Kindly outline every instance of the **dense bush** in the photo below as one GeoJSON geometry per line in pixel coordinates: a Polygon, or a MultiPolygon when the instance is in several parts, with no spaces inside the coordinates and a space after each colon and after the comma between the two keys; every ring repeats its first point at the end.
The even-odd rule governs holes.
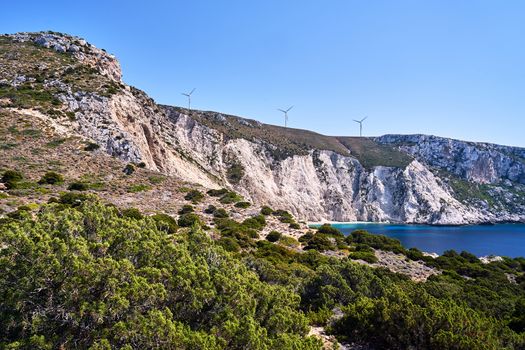
{"type": "Polygon", "coordinates": [[[52,171],[48,171],[50,172],[46,172],[38,182],[40,184],[48,184],[53,185],[61,183],[65,180],[64,179],[62,175],[52,171]]]}
{"type": "Polygon", "coordinates": [[[273,209],[267,206],[262,206],[260,212],[263,215],[268,216],[272,214],[273,213],[273,209]]]}
{"type": "Polygon", "coordinates": [[[228,193],[230,191],[222,187],[222,189],[211,189],[206,192],[209,195],[215,197],[220,197],[228,193]]]}
{"type": "Polygon", "coordinates": [[[251,203],[244,201],[240,201],[242,202],[237,202],[234,206],[237,208],[245,208],[243,209],[250,207],[251,205],[251,203]]]}
{"type": "Polygon", "coordinates": [[[329,224],[324,224],[319,227],[318,226],[317,232],[320,233],[331,236],[345,237],[344,236],[338,229],[333,227],[329,224]]]}
{"type": "Polygon", "coordinates": [[[87,183],[81,182],[75,181],[77,182],[73,182],[68,186],[68,190],[73,191],[85,191],[89,189],[89,185],[87,183]]]}
{"type": "Polygon", "coordinates": [[[68,209],[57,211],[53,205],[44,208],[38,216],[36,225],[25,219],[18,223],[11,223],[0,231],[0,243],[4,246],[0,260],[0,269],[10,272],[0,274],[0,290],[2,294],[0,348],[13,349],[57,349],[61,348],[96,349],[124,348],[129,349],[225,349],[321,349],[319,340],[307,336],[307,319],[298,309],[300,298],[290,288],[264,283],[239,261],[216,245],[199,230],[194,230],[175,241],[162,230],[158,230],[152,219],[147,217],[137,220],[119,216],[115,209],[95,203],[87,202],[76,210],[68,209]]]}
{"type": "Polygon", "coordinates": [[[1,180],[1,182],[5,185],[7,189],[14,189],[16,188],[18,183],[19,183],[23,180],[23,176],[21,172],[14,170],[6,170],[3,174],[1,180]]]}
{"type": "Polygon", "coordinates": [[[288,211],[282,210],[277,210],[272,213],[272,214],[278,218],[281,222],[290,224],[295,222],[294,218],[293,217],[288,211]]]}
{"type": "Polygon", "coordinates": [[[303,249],[310,250],[316,250],[320,252],[321,252],[329,250],[334,250],[336,247],[329,237],[323,234],[317,233],[308,241],[306,247],[303,249]]]}
{"type": "Polygon", "coordinates": [[[270,242],[275,242],[279,241],[282,237],[282,233],[281,233],[277,231],[270,231],[266,237],[266,241],[267,240],[270,242]]]}
{"type": "Polygon", "coordinates": [[[373,252],[365,251],[354,251],[356,252],[352,252],[349,254],[349,258],[355,260],[362,260],[369,263],[375,263],[379,261],[373,252]]]}
{"type": "Polygon", "coordinates": [[[134,173],[136,169],[134,165],[130,163],[129,163],[124,167],[123,171],[126,175],[130,175],[134,173]]]}
{"type": "Polygon", "coordinates": [[[391,238],[381,235],[371,234],[364,230],[356,230],[346,237],[345,240],[348,244],[365,244],[376,249],[387,251],[391,251],[395,253],[405,253],[405,250],[401,244],[399,240],[391,238]]]}
{"type": "Polygon", "coordinates": [[[258,230],[256,231],[260,230],[266,226],[266,221],[264,216],[262,215],[259,215],[245,219],[242,223],[242,226],[248,228],[258,230]]]}
{"type": "Polygon", "coordinates": [[[214,218],[228,218],[229,216],[228,212],[223,208],[219,208],[215,210],[214,210],[213,214],[214,218]]]}
{"type": "Polygon", "coordinates": [[[101,147],[97,144],[92,142],[88,142],[84,148],[85,151],[94,151],[99,149],[101,147]]]}
{"type": "Polygon", "coordinates": [[[191,190],[185,195],[184,199],[190,201],[192,201],[192,203],[196,204],[202,201],[204,197],[204,194],[198,190],[193,189],[195,190],[191,190]]]}
{"type": "Polygon", "coordinates": [[[213,214],[217,209],[217,207],[213,205],[209,205],[205,210],[204,208],[204,213],[209,214],[213,214]]]}
{"type": "Polygon", "coordinates": [[[230,204],[242,201],[242,197],[236,193],[230,191],[223,195],[222,195],[219,201],[224,204],[230,204]]]}
{"type": "Polygon", "coordinates": [[[179,211],[178,212],[179,215],[181,215],[189,213],[193,213],[194,211],[194,207],[191,205],[183,205],[179,211]]]}
{"type": "Polygon", "coordinates": [[[142,219],[143,217],[142,213],[136,208],[126,208],[121,211],[122,215],[125,217],[137,220],[142,219]]]}
{"type": "Polygon", "coordinates": [[[162,231],[164,231],[170,234],[175,234],[178,228],[177,222],[174,218],[169,215],[163,213],[159,213],[152,216],[151,217],[155,222],[158,229],[162,231]]]}
{"type": "Polygon", "coordinates": [[[178,220],[178,225],[181,227],[190,227],[196,224],[201,224],[201,222],[200,218],[197,214],[191,213],[187,213],[180,215],[180,216],[178,220]]]}

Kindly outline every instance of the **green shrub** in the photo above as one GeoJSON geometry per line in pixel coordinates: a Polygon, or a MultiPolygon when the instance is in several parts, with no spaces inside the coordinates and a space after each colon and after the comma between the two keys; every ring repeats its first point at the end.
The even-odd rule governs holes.
{"type": "Polygon", "coordinates": [[[399,240],[387,237],[382,235],[378,235],[372,234],[364,230],[356,230],[346,237],[345,240],[348,244],[364,244],[376,249],[387,251],[391,251],[395,253],[400,253],[405,254],[405,250],[401,244],[399,240]]]}
{"type": "Polygon", "coordinates": [[[214,214],[214,213],[217,209],[217,207],[213,205],[209,205],[205,210],[204,208],[204,213],[209,214],[214,214]]]}
{"type": "Polygon", "coordinates": [[[136,170],[134,165],[130,163],[129,163],[124,167],[123,171],[126,175],[130,175],[134,173],[135,171],[136,170]]]}
{"type": "Polygon", "coordinates": [[[163,213],[154,214],[151,218],[155,221],[156,225],[159,230],[166,231],[167,233],[172,234],[176,233],[176,232],[178,228],[177,222],[174,218],[169,215],[163,213]]]}
{"type": "Polygon", "coordinates": [[[299,238],[299,242],[304,243],[306,243],[310,241],[314,236],[314,235],[313,231],[309,231],[300,237],[299,238]]]}
{"type": "Polygon", "coordinates": [[[253,217],[245,219],[242,223],[242,226],[246,228],[257,230],[257,231],[260,230],[266,226],[266,221],[264,216],[262,215],[258,215],[253,217]]]}
{"type": "Polygon", "coordinates": [[[229,216],[228,212],[223,208],[218,208],[213,212],[213,216],[216,218],[228,218],[229,216]]]}
{"type": "Polygon", "coordinates": [[[89,189],[89,187],[87,183],[81,182],[73,182],[68,186],[68,190],[73,191],[85,191],[89,189]]]}
{"type": "Polygon", "coordinates": [[[141,162],[137,164],[137,167],[142,168],[146,168],[146,164],[145,162],[141,162]]]}
{"type": "Polygon", "coordinates": [[[317,233],[308,241],[307,246],[303,249],[310,250],[316,250],[320,252],[326,251],[329,250],[334,250],[336,247],[326,235],[317,233]]]}
{"type": "Polygon", "coordinates": [[[62,175],[52,171],[48,171],[50,172],[45,173],[42,177],[38,182],[40,184],[48,184],[53,185],[58,184],[63,182],[64,180],[62,175]]]}
{"type": "Polygon", "coordinates": [[[251,203],[244,201],[240,201],[242,202],[237,202],[235,205],[236,208],[243,208],[243,209],[247,208],[251,206],[251,203]]]}
{"type": "Polygon", "coordinates": [[[229,182],[234,184],[238,184],[244,175],[245,174],[244,169],[244,167],[239,163],[234,163],[227,169],[226,176],[229,182]]]}
{"type": "Polygon", "coordinates": [[[207,191],[207,194],[214,197],[220,197],[228,193],[230,191],[222,187],[222,189],[211,189],[207,191]]]}
{"type": "Polygon", "coordinates": [[[299,229],[302,227],[299,224],[294,222],[295,223],[290,223],[289,226],[291,229],[299,229]]]}
{"type": "Polygon", "coordinates": [[[219,245],[223,247],[226,251],[233,252],[239,252],[241,248],[237,241],[234,238],[230,237],[221,237],[217,242],[219,245]]]}
{"type": "Polygon", "coordinates": [[[178,212],[179,215],[190,213],[193,213],[194,211],[194,207],[191,205],[183,205],[183,206],[178,212]]]}
{"type": "Polygon", "coordinates": [[[242,197],[236,193],[231,191],[229,191],[221,197],[219,201],[224,204],[229,204],[237,202],[242,201],[242,197]]]}
{"type": "Polygon", "coordinates": [[[282,233],[281,233],[277,231],[273,230],[274,231],[270,231],[266,237],[266,241],[267,240],[270,242],[275,242],[279,241],[282,237],[282,233]]]}
{"type": "Polygon", "coordinates": [[[349,254],[349,258],[355,260],[361,260],[365,261],[369,263],[375,263],[379,261],[373,252],[363,251],[355,251],[357,252],[352,252],[349,254]]]}
{"type": "Polygon", "coordinates": [[[180,216],[178,220],[178,225],[181,227],[190,227],[194,225],[195,224],[202,224],[200,218],[197,214],[191,213],[185,213],[180,216]]]}
{"type": "Polygon", "coordinates": [[[290,224],[295,222],[292,215],[287,211],[285,210],[277,210],[272,213],[272,214],[278,218],[281,222],[290,224]]]}
{"type": "Polygon", "coordinates": [[[337,229],[333,227],[329,224],[322,224],[317,230],[317,232],[331,236],[335,236],[344,237],[344,235],[337,229]]]}
{"type": "Polygon", "coordinates": [[[292,248],[295,248],[299,246],[300,244],[297,239],[293,238],[295,237],[287,236],[283,235],[279,240],[279,244],[292,248]]]}
{"type": "Polygon", "coordinates": [[[268,206],[262,206],[261,209],[261,214],[267,216],[272,214],[273,213],[273,209],[272,209],[268,206]]]}
{"type": "Polygon", "coordinates": [[[187,200],[192,201],[192,203],[196,204],[200,202],[201,202],[204,197],[203,193],[200,192],[200,191],[193,189],[195,190],[191,190],[185,195],[184,199],[187,200]]]}
{"type": "Polygon", "coordinates": [[[3,174],[1,180],[2,183],[4,183],[7,189],[14,189],[18,186],[16,185],[23,180],[23,176],[21,172],[14,170],[6,170],[3,174]]]}
{"type": "Polygon", "coordinates": [[[87,151],[91,152],[99,149],[101,147],[97,144],[92,142],[88,142],[84,148],[85,151],[87,151]]]}
{"type": "Polygon", "coordinates": [[[149,176],[148,179],[150,183],[155,185],[158,184],[162,183],[165,179],[165,177],[163,176],[151,175],[153,176],[149,176]]]}
{"type": "Polygon", "coordinates": [[[133,219],[139,220],[143,218],[143,214],[136,208],[125,208],[127,209],[123,209],[121,212],[124,217],[132,218],[133,219]]]}
{"type": "Polygon", "coordinates": [[[147,191],[151,190],[151,186],[144,184],[135,184],[128,187],[127,191],[130,193],[135,193],[147,191]]]}
{"type": "MultiPolygon", "coordinates": [[[[88,195],[82,193],[68,192],[63,194],[59,197],[58,202],[62,204],[67,205],[74,207],[78,206],[85,202],[85,201],[89,199],[88,195]]],[[[50,204],[51,203],[53,202],[53,197],[49,199],[50,204]]]]}

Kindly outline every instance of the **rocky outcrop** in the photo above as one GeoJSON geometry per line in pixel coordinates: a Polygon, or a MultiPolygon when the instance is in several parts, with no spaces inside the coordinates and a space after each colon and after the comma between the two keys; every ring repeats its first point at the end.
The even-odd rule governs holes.
{"type": "Polygon", "coordinates": [[[525,148],[509,147],[486,143],[478,143],[462,141],[427,135],[385,135],[375,139],[381,143],[396,146],[401,150],[410,154],[429,165],[448,171],[466,180],[482,184],[487,183],[493,184],[507,180],[525,185],[525,148]]]}
{"type": "Polygon", "coordinates": [[[39,33],[18,33],[7,36],[17,42],[32,42],[37,45],[54,50],[59,53],[71,53],[78,61],[95,69],[101,74],[107,76],[115,81],[120,82],[122,78],[122,74],[119,61],[114,56],[109,54],[104,50],[98,48],[89,43],[85,40],[81,38],[60,33],[48,32],[41,32],[39,33]]]}

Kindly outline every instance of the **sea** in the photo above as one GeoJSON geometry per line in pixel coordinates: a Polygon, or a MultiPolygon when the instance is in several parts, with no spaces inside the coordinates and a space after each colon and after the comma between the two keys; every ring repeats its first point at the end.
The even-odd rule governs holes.
{"type": "Polygon", "coordinates": [[[446,250],[467,251],[477,256],[486,256],[493,255],[513,257],[525,257],[525,224],[468,225],[462,226],[442,226],[374,223],[332,223],[332,226],[336,227],[346,235],[357,229],[363,229],[375,234],[380,234],[400,240],[405,248],[415,247],[425,252],[441,254],[446,250]]]}

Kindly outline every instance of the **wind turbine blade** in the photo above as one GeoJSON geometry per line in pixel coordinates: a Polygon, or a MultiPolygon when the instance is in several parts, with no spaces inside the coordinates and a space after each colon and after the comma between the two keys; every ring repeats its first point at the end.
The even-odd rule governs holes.
{"type": "Polygon", "coordinates": [[[361,123],[362,122],[354,119],[353,121],[357,123],[361,123]]]}
{"type": "Polygon", "coordinates": [[[277,109],[277,110],[282,112],[284,113],[288,112],[286,111],[281,109],[277,109]]]}
{"type": "Polygon", "coordinates": [[[361,122],[367,119],[369,117],[367,116],[361,120],[361,122]]]}
{"type": "Polygon", "coordinates": [[[291,110],[294,106],[293,105],[289,107],[286,111],[287,112],[291,110]]]}
{"type": "Polygon", "coordinates": [[[183,95],[189,97],[189,95],[185,93],[180,93],[183,95]]]}
{"type": "Polygon", "coordinates": [[[193,88],[189,94],[190,95],[197,89],[195,88],[193,88]]]}

